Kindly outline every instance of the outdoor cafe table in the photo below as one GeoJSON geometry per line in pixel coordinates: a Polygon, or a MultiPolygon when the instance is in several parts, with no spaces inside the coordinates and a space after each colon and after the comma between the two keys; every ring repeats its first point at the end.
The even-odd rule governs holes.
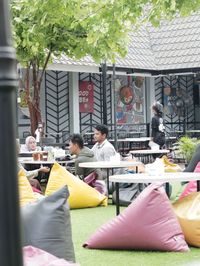
{"type": "Polygon", "coordinates": [[[194,136],[198,137],[200,134],[200,130],[196,129],[197,130],[193,129],[189,129],[191,130],[186,130],[186,133],[192,135],[194,138],[194,136]]]}
{"type": "MultiPolygon", "coordinates": [[[[137,137],[139,138],[129,138],[117,139],[117,141],[122,142],[139,142],[140,143],[149,141],[152,139],[149,137],[139,137],[141,138],[137,137]]],[[[110,142],[116,141],[113,139],[109,139],[110,142]]]]}
{"type": "Polygon", "coordinates": [[[67,160],[63,161],[55,160],[46,160],[48,161],[42,160],[33,160],[33,158],[29,157],[19,157],[18,159],[20,163],[24,164],[35,165],[52,165],[56,162],[62,165],[68,165],[66,164],[74,163],[74,160],[67,160]]]}
{"type": "Polygon", "coordinates": [[[148,149],[144,150],[133,150],[129,152],[133,157],[135,155],[140,158],[138,159],[144,163],[148,163],[152,160],[151,159],[150,157],[155,154],[161,154],[159,155],[164,154],[162,155],[169,153],[170,151],[171,150],[164,149],[160,149],[156,150],[152,149],[148,149]],[[145,156],[146,158],[148,160],[145,160],[145,156]]]}
{"type": "Polygon", "coordinates": [[[144,131],[129,131],[128,130],[127,135],[131,136],[135,136],[134,135],[139,137],[140,138],[142,134],[146,134],[145,133],[144,131]]]}
{"type": "Polygon", "coordinates": [[[128,174],[119,175],[115,175],[109,176],[109,180],[114,183],[115,183],[116,191],[116,212],[117,216],[120,212],[119,197],[119,183],[151,183],[160,182],[167,183],[166,190],[167,194],[169,192],[168,190],[169,186],[169,182],[173,182],[180,181],[180,182],[185,181],[193,181],[197,180],[197,191],[200,191],[200,173],[188,172],[177,172],[175,173],[165,173],[157,175],[150,175],[146,173],[128,174]]]}
{"type": "Polygon", "coordinates": [[[138,170],[138,166],[142,164],[141,162],[137,161],[138,162],[128,161],[100,161],[96,162],[87,162],[79,163],[79,167],[87,168],[91,168],[106,169],[107,171],[107,188],[109,193],[109,171],[110,169],[119,168],[124,168],[136,166],[136,173],[138,170]]]}
{"type": "MultiPolygon", "coordinates": [[[[131,138],[117,139],[117,143],[122,143],[122,149],[124,152],[125,148],[125,143],[128,143],[129,149],[130,150],[132,149],[133,143],[135,147],[136,144],[137,146],[137,147],[141,148],[147,145],[144,145],[145,143],[150,141],[152,139],[149,137],[141,137],[139,138],[131,138]]],[[[109,139],[110,142],[114,142],[116,140],[112,139],[109,139]]]]}

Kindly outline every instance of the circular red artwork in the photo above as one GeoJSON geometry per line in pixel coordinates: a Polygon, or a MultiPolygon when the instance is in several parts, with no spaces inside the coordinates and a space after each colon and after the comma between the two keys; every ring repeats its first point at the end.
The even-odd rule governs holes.
{"type": "Polygon", "coordinates": [[[120,90],[119,95],[120,93],[120,99],[122,102],[123,103],[126,105],[128,105],[132,103],[134,96],[132,88],[128,86],[123,86],[120,90]]]}

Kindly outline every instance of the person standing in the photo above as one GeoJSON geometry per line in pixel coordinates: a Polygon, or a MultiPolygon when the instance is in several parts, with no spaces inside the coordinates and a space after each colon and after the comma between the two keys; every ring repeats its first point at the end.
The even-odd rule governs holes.
{"type": "Polygon", "coordinates": [[[40,144],[41,142],[41,138],[43,135],[43,124],[41,123],[39,123],[37,129],[35,131],[35,136],[36,142],[40,144]]]}
{"type": "Polygon", "coordinates": [[[111,157],[116,155],[116,151],[113,145],[109,142],[107,138],[108,136],[108,129],[106,125],[97,125],[95,128],[94,135],[94,139],[96,142],[92,149],[97,160],[98,161],[110,161],[110,159],[111,157]]]}
{"type": "Polygon", "coordinates": [[[160,149],[161,147],[162,149],[165,144],[165,128],[163,118],[163,105],[158,102],[155,102],[152,107],[152,110],[154,114],[151,121],[151,133],[152,141],[159,145],[160,149]]]}

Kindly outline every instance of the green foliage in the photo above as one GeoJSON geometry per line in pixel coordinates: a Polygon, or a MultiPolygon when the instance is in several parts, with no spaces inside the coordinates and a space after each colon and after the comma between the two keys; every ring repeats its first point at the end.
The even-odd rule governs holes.
{"type": "Polygon", "coordinates": [[[133,25],[137,27],[143,22],[149,21],[155,25],[159,24],[160,18],[172,18],[177,11],[185,15],[200,8],[200,0],[194,0],[192,1],[184,0],[94,0],[27,0],[12,0],[11,7],[13,18],[13,26],[18,58],[20,62],[29,62],[37,58],[37,63],[44,65],[47,50],[52,52],[58,55],[63,52],[70,57],[78,59],[87,55],[91,55],[97,62],[107,59],[114,61],[117,56],[125,56],[127,51],[128,43],[128,33],[133,29],[133,25]]]}
{"type": "Polygon", "coordinates": [[[178,146],[179,150],[184,156],[187,162],[189,162],[191,160],[192,156],[194,153],[197,146],[200,142],[200,140],[194,139],[187,136],[184,136],[180,138],[178,142],[178,146]]]}
{"type": "Polygon", "coordinates": [[[116,57],[124,57],[127,52],[129,40],[128,35],[130,31],[136,30],[142,23],[150,22],[154,25],[158,25],[161,19],[166,18],[171,18],[179,11],[185,15],[200,8],[200,0],[195,0],[191,1],[185,0],[31,0],[12,0],[11,5],[13,32],[18,61],[28,69],[26,76],[26,88],[27,100],[31,117],[31,131],[34,132],[34,129],[41,119],[40,102],[39,98],[40,92],[40,87],[44,72],[53,55],[58,56],[62,53],[73,59],[79,59],[85,56],[89,55],[98,63],[108,60],[115,63],[116,57]],[[29,70],[32,70],[33,84],[30,85],[29,70]],[[33,99],[30,96],[29,87],[34,87],[33,99]],[[42,68],[42,72],[38,71],[42,68]]]}

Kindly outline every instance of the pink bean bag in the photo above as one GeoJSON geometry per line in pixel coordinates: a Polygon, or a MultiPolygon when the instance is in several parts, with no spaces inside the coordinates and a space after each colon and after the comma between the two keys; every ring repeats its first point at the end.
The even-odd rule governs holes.
{"type": "Polygon", "coordinates": [[[66,260],[62,259],[60,259],[41,249],[31,246],[27,246],[23,248],[23,256],[24,266],[80,266],[79,264],[67,262],[66,260]]]}
{"type": "Polygon", "coordinates": [[[181,228],[163,187],[162,184],[152,184],[143,190],[141,194],[137,197],[135,201],[119,215],[99,228],[83,245],[83,247],[99,249],[126,249],[149,250],[172,251],[188,251],[189,249],[185,241],[181,228]]]}
{"type": "MultiPolygon", "coordinates": [[[[179,199],[181,199],[190,194],[197,191],[197,181],[190,181],[185,188],[181,195],[180,195],[179,199]]],[[[199,174],[200,170],[200,162],[199,162],[196,167],[194,171],[194,172],[198,172],[199,174]]]]}

